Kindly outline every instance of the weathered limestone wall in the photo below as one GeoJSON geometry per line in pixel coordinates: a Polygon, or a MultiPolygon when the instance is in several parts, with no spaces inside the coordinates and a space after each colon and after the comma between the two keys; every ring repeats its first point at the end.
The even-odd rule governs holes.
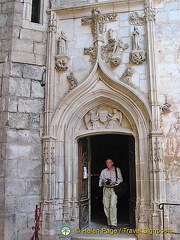
{"type": "Polygon", "coordinates": [[[8,84],[9,76],[9,60],[11,47],[12,35],[13,10],[13,1],[0,1],[1,16],[0,14],[0,233],[1,231],[0,239],[5,239],[4,233],[5,219],[5,200],[6,202],[5,196],[6,174],[6,168],[7,140],[6,125],[8,118],[8,88],[9,82],[8,84]]]}
{"type": "MultiPolygon", "coordinates": [[[[179,203],[180,187],[180,140],[180,97],[179,99],[180,91],[180,80],[179,82],[180,74],[180,45],[179,41],[180,37],[180,1],[164,1],[157,5],[156,12],[156,46],[157,68],[159,87],[160,102],[162,105],[166,102],[171,105],[168,112],[163,112],[161,116],[161,125],[163,133],[163,139],[164,153],[165,165],[167,202],[172,203],[179,203]]],[[[171,206],[170,209],[170,221],[173,226],[171,226],[175,232],[179,232],[178,229],[179,227],[177,223],[179,218],[180,207],[175,207],[171,206]]]]}
{"type": "Polygon", "coordinates": [[[1,102],[1,134],[0,140],[2,153],[0,166],[1,168],[0,175],[1,203],[0,201],[1,213],[1,223],[0,221],[1,232],[0,239],[6,240],[15,239],[29,239],[32,233],[31,227],[34,225],[34,211],[41,198],[42,168],[42,145],[41,141],[43,125],[44,87],[41,84],[44,76],[46,49],[47,23],[47,15],[43,12],[40,24],[30,23],[31,11],[31,1],[9,1],[3,0],[0,5],[2,11],[0,25],[1,29],[0,49],[2,53],[0,55],[0,69],[2,85],[1,102]]]}

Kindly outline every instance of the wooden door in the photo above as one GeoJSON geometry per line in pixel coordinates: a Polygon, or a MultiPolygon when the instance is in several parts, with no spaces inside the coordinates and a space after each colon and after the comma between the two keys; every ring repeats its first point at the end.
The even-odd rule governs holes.
{"type": "Polygon", "coordinates": [[[134,228],[136,227],[135,218],[136,200],[136,179],[135,162],[135,141],[133,136],[130,136],[129,139],[129,177],[130,175],[129,184],[129,214],[130,224],[132,228],[134,228]]]}
{"type": "Polygon", "coordinates": [[[89,153],[88,149],[89,149],[88,139],[86,138],[82,138],[78,143],[78,150],[79,174],[78,178],[79,176],[79,227],[81,228],[88,227],[89,225],[89,178],[88,167],[89,153]]]}

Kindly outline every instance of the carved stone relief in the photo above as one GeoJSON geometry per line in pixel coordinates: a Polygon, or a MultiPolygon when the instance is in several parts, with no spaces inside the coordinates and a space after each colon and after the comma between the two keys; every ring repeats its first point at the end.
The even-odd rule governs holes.
{"type": "Polygon", "coordinates": [[[180,157],[180,125],[180,112],[175,112],[174,115],[176,118],[176,123],[172,124],[170,127],[166,137],[167,139],[166,148],[166,152],[167,156],[172,157],[172,161],[174,161],[176,157],[180,157]]]}
{"type": "Polygon", "coordinates": [[[131,79],[133,74],[134,74],[134,69],[130,67],[127,67],[124,72],[120,79],[120,81],[121,81],[127,84],[133,88],[137,89],[139,87],[137,86],[136,85],[132,83],[131,79]]]}
{"type": "Polygon", "coordinates": [[[144,50],[140,48],[139,43],[139,34],[140,34],[138,29],[135,25],[134,30],[132,34],[132,50],[130,56],[131,59],[133,63],[138,65],[143,63],[146,59],[146,54],[144,50]]]}
{"type": "Polygon", "coordinates": [[[122,126],[122,117],[123,115],[118,109],[105,106],[101,106],[99,107],[91,110],[85,115],[84,119],[86,126],[87,129],[90,130],[94,130],[102,128],[111,129],[117,129],[122,126]]]}
{"type": "Polygon", "coordinates": [[[130,15],[130,24],[133,25],[140,26],[145,24],[145,15],[142,14],[141,16],[136,12],[132,13],[130,15]]]}
{"type": "Polygon", "coordinates": [[[109,33],[108,36],[109,36],[108,43],[107,45],[101,47],[101,55],[102,59],[106,61],[106,62],[110,62],[112,66],[119,66],[121,64],[122,60],[122,55],[123,51],[129,47],[129,45],[127,44],[123,44],[123,41],[120,39],[116,41],[114,38],[111,38],[110,32],[112,32],[111,28],[108,32],[109,33]]]}
{"type": "Polygon", "coordinates": [[[165,94],[164,96],[165,100],[164,98],[164,103],[160,104],[161,115],[162,114],[168,113],[172,111],[171,108],[171,103],[170,105],[167,101],[167,98],[165,94]]]}
{"type": "Polygon", "coordinates": [[[92,17],[86,17],[81,20],[82,25],[89,24],[91,24],[92,34],[94,39],[94,43],[93,47],[84,48],[84,54],[90,54],[90,62],[93,64],[95,61],[97,53],[97,49],[96,42],[98,40],[103,41],[105,29],[105,23],[111,21],[116,21],[117,19],[117,14],[113,13],[107,14],[102,14],[98,8],[93,8],[92,11],[92,17]]]}
{"type": "Polygon", "coordinates": [[[67,66],[69,59],[69,57],[67,55],[67,39],[64,32],[62,31],[61,30],[61,34],[59,38],[58,37],[57,46],[57,56],[55,58],[55,69],[59,71],[66,71],[68,68],[68,64],[67,66]]]}
{"type": "Polygon", "coordinates": [[[73,89],[78,85],[77,82],[76,78],[75,78],[73,73],[72,70],[68,76],[67,74],[67,78],[70,84],[70,86],[69,90],[72,90],[73,89]]]}

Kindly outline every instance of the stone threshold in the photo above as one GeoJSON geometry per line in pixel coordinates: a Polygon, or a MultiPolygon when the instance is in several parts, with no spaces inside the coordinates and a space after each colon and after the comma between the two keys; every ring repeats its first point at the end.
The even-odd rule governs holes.
{"type": "Polygon", "coordinates": [[[127,226],[129,225],[123,225],[123,226],[118,224],[118,225],[117,229],[111,229],[107,228],[107,226],[99,224],[93,224],[91,223],[89,227],[80,229],[81,228],[77,228],[78,233],[71,235],[71,240],[106,240],[110,239],[121,240],[137,240],[135,234],[131,233],[126,233],[128,232],[124,229],[131,229],[127,226]]]}

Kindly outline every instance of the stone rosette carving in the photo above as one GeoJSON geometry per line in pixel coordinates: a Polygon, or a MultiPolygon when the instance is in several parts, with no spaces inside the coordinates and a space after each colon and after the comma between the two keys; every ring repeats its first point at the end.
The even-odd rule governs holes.
{"type": "Polygon", "coordinates": [[[101,106],[99,107],[91,110],[85,115],[84,119],[86,126],[87,129],[90,130],[94,130],[102,128],[111,129],[118,129],[122,124],[122,118],[123,114],[117,109],[116,108],[112,108],[105,106],[101,106]]]}
{"type": "Polygon", "coordinates": [[[140,14],[138,12],[134,12],[130,14],[130,24],[133,25],[140,26],[145,24],[145,19],[146,21],[145,16],[143,13],[140,17],[140,14]]]}
{"type": "Polygon", "coordinates": [[[55,59],[55,69],[59,71],[66,71],[68,68],[68,64],[67,66],[69,59],[69,57],[67,56],[62,57],[64,56],[56,56],[55,59]]]}
{"type": "Polygon", "coordinates": [[[138,65],[142,64],[146,59],[146,54],[144,50],[140,48],[139,41],[139,36],[140,34],[138,29],[135,25],[134,30],[132,34],[132,50],[130,54],[131,61],[135,64],[138,65]]]}
{"type": "Polygon", "coordinates": [[[68,76],[67,74],[67,78],[70,84],[70,86],[69,90],[71,90],[75,88],[78,84],[76,78],[75,78],[73,73],[72,70],[68,76]]]}

